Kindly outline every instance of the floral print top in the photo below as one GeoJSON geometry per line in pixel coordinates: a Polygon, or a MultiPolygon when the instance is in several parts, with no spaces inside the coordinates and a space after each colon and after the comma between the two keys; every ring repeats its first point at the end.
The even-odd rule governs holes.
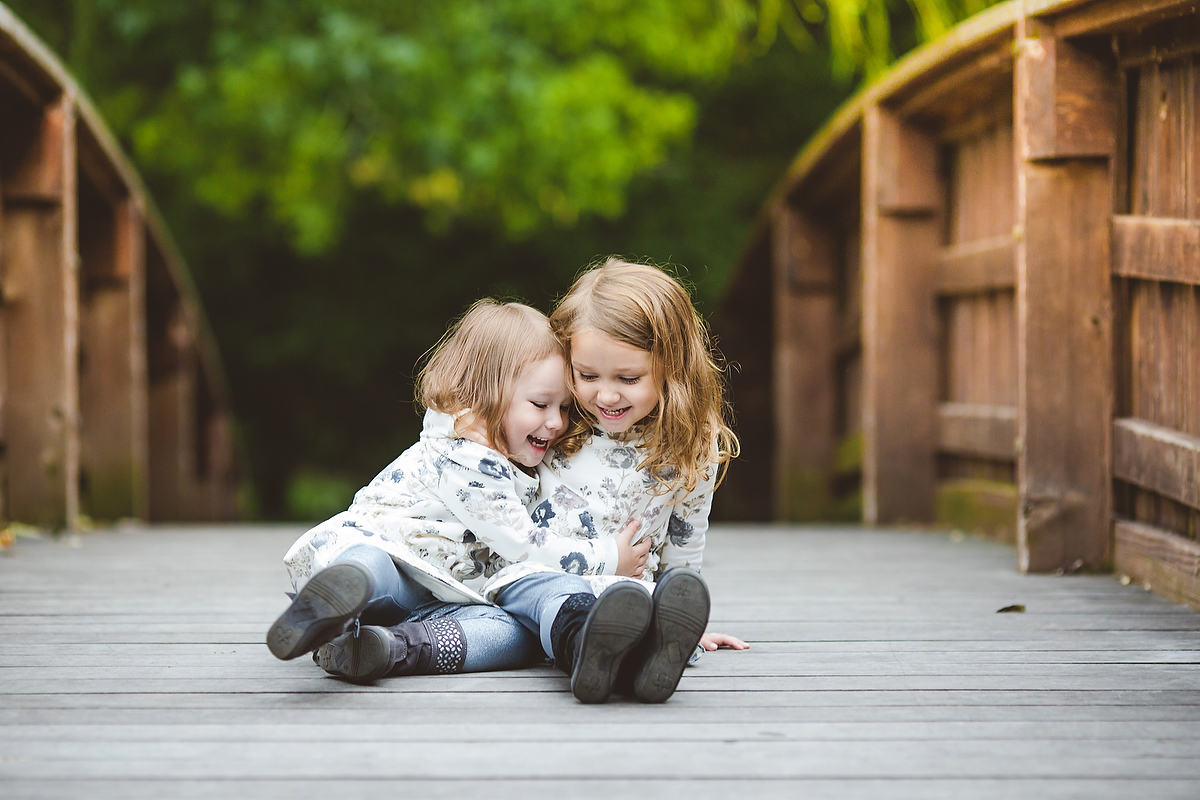
{"type": "Polygon", "coordinates": [[[455,435],[452,416],[427,410],[421,438],[357,493],[349,509],[314,527],[295,543],[284,560],[297,587],[353,544],[374,543],[404,561],[412,554],[452,579],[450,583],[493,577],[510,565],[529,562],[581,575],[613,574],[617,566],[617,548],[611,539],[588,540],[558,533],[531,520],[528,511],[537,494],[538,478],[519,470],[499,452],[455,435]],[[397,546],[409,552],[396,554],[397,546]]]}
{"type": "Polygon", "coordinates": [[[638,433],[609,434],[597,427],[588,443],[570,458],[552,449],[538,469],[539,488],[530,512],[534,522],[551,533],[594,542],[612,540],[630,520],[641,519],[642,526],[634,541],[648,537],[653,541],[644,576],[652,581],[669,567],[684,566],[700,571],[716,474],[714,466],[691,492],[656,493],[657,483],[649,472],[636,468],[645,456],[638,433]]]}

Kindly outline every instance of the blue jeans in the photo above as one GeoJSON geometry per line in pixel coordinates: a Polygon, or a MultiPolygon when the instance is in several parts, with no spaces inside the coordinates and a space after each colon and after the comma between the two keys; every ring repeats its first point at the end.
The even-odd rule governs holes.
{"type": "Polygon", "coordinates": [[[543,650],[548,657],[554,657],[550,635],[553,624],[562,605],[569,596],[580,593],[593,594],[590,584],[580,576],[558,572],[545,572],[526,576],[503,588],[496,598],[497,604],[532,632],[538,634],[543,650]]]}
{"type": "Polygon", "coordinates": [[[452,616],[461,625],[467,646],[463,672],[475,672],[514,669],[526,666],[538,658],[537,638],[515,618],[501,609],[493,606],[444,602],[400,571],[387,552],[369,545],[357,545],[346,550],[333,563],[353,562],[367,569],[373,575],[375,590],[372,598],[358,619],[364,625],[392,626],[404,622],[419,622],[452,616]]]}

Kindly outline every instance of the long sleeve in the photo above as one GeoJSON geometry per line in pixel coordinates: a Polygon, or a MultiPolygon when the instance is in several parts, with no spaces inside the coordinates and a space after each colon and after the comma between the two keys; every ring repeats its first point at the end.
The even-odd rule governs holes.
{"type": "Polygon", "coordinates": [[[509,562],[531,561],[580,575],[603,575],[615,573],[618,558],[616,543],[613,539],[588,540],[557,535],[532,520],[524,503],[515,490],[511,465],[496,452],[479,447],[463,447],[452,455],[453,463],[443,463],[437,491],[449,509],[474,537],[509,562]]]}
{"type": "Polygon", "coordinates": [[[702,565],[705,542],[715,484],[716,468],[711,466],[708,477],[703,480],[678,504],[666,506],[665,510],[670,512],[667,528],[667,536],[659,561],[659,574],[670,567],[687,567],[699,571],[702,565]]]}

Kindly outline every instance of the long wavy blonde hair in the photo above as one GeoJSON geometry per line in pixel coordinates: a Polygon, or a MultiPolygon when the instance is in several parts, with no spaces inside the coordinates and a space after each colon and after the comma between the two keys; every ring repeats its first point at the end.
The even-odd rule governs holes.
{"type": "MultiPolygon", "coordinates": [[[[707,327],[695,310],[686,289],[676,280],[658,267],[611,258],[581,274],[550,316],[551,330],[562,341],[568,368],[571,362],[571,339],[580,332],[591,330],[650,354],[659,393],[658,406],[638,424],[644,435],[645,457],[639,467],[656,477],[661,491],[692,490],[712,466],[722,467],[739,454],[740,444],[726,420],[729,412],[724,394],[724,369],[713,347],[707,327]]],[[[572,434],[557,446],[568,455],[579,447],[598,420],[580,407],[581,420],[572,426],[572,434]]]]}
{"type": "MultiPolygon", "coordinates": [[[[542,312],[521,303],[482,299],[475,302],[431,350],[415,381],[415,397],[420,407],[454,415],[469,411],[470,420],[460,416],[455,423],[455,433],[465,435],[463,424],[479,426],[493,449],[508,455],[511,450],[503,431],[504,417],[511,402],[515,382],[525,369],[553,355],[565,356],[564,347],[552,332],[548,319],[542,312]]],[[[579,447],[570,433],[578,428],[573,413],[566,426],[566,434],[555,442],[556,446],[579,447]]]]}

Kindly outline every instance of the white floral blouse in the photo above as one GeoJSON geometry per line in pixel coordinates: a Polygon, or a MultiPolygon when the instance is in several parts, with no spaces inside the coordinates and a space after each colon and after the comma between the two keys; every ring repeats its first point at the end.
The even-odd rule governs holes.
{"type": "MultiPolygon", "coordinates": [[[[648,471],[636,468],[645,456],[637,433],[614,435],[597,428],[588,443],[570,458],[552,449],[538,469],[540,487],[530,510],[534,522],[554,534],[596,542],[613,539],[631,520],[640,519],[643,525],[634,540],[650,537],[653,542],[644,576],[652,582],[669,567],[684,566],[700,571],[716,474],[713,466],[691,492],[655,493],[657,483],[648,471]]],[[[597,591],[620,578],[606,576],[588,578],[597,591]]]]}
{"type": "Polygon", "coordinates": [[[522,472],[497,451],[455,435],[452,416],[427,410],[420,440],[397,458],[356,495],[350,508],[306,532],[288,551],[284,562],[297,589],[352,545],[369,544],[386,550],[406,573],[448,602],[488,602],[501,587],[524,575],[554,569],[585,576],[614,574],[618,560],[616,545],[611,538],[591,539],[561,534],[530,519],[529,510],[536,498],[538,478],[522,472]]]}

